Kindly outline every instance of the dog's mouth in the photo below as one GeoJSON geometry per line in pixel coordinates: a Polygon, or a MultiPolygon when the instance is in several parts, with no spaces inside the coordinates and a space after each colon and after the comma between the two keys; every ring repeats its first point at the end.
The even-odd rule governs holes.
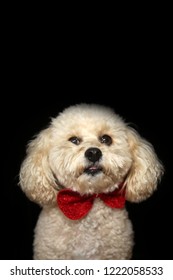
{"type": "Polygon", "coordinates": [[[86,174],[94,176],[99,173],[103,171],[102,167],[93,165],[91,166],[90,166],[86,168],[85,167],[84,173],[86,173],[86,174]]]}

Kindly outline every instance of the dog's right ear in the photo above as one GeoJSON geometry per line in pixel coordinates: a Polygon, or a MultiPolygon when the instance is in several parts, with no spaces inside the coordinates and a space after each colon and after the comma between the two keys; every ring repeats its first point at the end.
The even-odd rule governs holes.
{"type": "Polygon", "coordinates": [[[50,128],[47,128],[39,133],[34,139],[30,141],[27,148],[27,152],[26,157],[23,162],[20,169],[19,178],[19,184],[24,192],[28,197],[28,198],[42,206],[44,205],[48,205],[56,203],[56,192],[53,186],[55,184],[55,180],[49,166],[48,161],[48,156],[51,143],[50,128]]]}

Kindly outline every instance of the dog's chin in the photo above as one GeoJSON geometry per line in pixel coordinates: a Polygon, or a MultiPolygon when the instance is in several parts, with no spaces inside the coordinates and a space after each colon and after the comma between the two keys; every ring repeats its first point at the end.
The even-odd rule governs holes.
{"type": "Polygon", "coordinates": [[[54,176],[57,184],[56,190],[58,191],[65,188],[69,188],[80,193],[81,194],[89,194],[105,192],[113,191],[116,187],[117,183],[117,178],[115,178],[109,174],[109,176],[104,168],[105,167],[95,166],[92,166],[85,168],[76,174],[76,176],[66,176],[68,177],[63,176],[61,179],[54,176]]]}
{"type": "Polygon", "coordinates": [[[116,184],[111,177],[107,175],[100,169],[100,170],[93,169],[91,170],[85,170],[78,178],[74,189],[82,194],[88,194],[99,193],[108,192],[112,190],[112,188],[115,189],[115,186],[116,184]]]}

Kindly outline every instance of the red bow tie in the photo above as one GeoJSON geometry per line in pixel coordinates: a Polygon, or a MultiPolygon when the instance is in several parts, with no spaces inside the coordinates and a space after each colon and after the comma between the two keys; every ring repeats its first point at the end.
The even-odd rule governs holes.
{"type": "Polygon", "coordinates": [[[70,219],[75,220],[79,219],[85,216],[89,211],[92,207],[95,198],[100,198],[107,205],[112,208],[123,208],[125,204],[125,191],[121,189],[117,189],[112,192],[108,193],[104,193],[88,195],[80,195],[80,193],[72,191],[71,189],[64,189],[60,191],[59,190],[57,197],[57,202],[59,207],[64,214],[66,216],[70,219]]]}

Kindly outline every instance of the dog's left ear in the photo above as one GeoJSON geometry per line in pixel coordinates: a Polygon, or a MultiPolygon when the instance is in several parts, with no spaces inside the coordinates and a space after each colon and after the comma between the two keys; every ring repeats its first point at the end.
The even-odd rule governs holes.
{"type": "Polygon", "coordinates": [[[155,191],[160,180],[164,172],[164,168],[163,165],[158,158],[154,149],[152,145],[147,141],[140,136],[137,131],[132,128],[128,127],[127,132],[129,144],[131,150],[132,158],[132,166],[129,172],[125,182],[126,186],[126,200],[133,202],[139,202],[151,196],[151,194],[155,191]]]}

